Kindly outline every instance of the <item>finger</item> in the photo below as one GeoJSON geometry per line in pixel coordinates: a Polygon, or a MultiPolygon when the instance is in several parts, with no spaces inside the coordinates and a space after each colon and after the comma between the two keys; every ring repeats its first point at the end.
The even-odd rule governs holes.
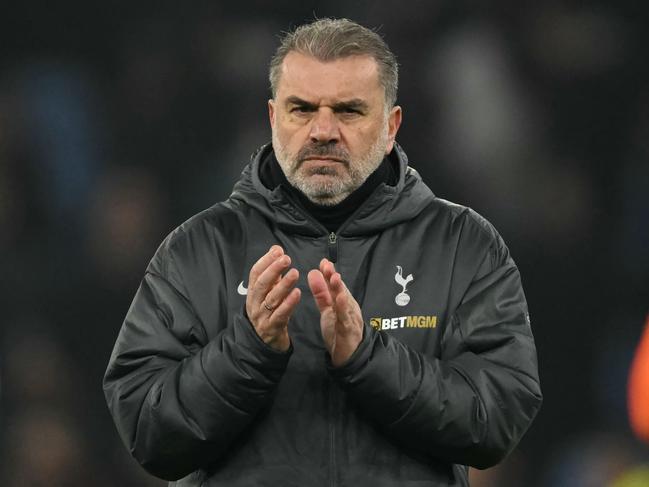
{"type": "Polygon", "coordinates": [[[329,287],[321,271],[313,269],[309,272],[307,278],[308,284],[320,313],[324,311],[324,310],[332,305],[332,298],[329,289],[329,287]]]}
{"type": "Polygon", "coordinates": [[[275,308],[284,300],[295,286],[299,278],[299,274],[298,269],[292,268],[275,284],[266,295],[263,302],[269,306],[275,308]]]}
{"type": "Polygon", "coordinates": [[[301,290],[298,288],[293,288],[274,311],[272,313],[269,320],[282,324],[287,324],[301,298],[301,290]]]}
{"type": "Polygon", "coordinates": [[[269,251],[260,258],[258,260],[252,267],[249,274],[248,285],[249,288],[253,287],[255,283],[259,277],[267,267],[284,254],[284,251],[282,247],[278,245],[274,245],[270,247],[269,251]]]}
{"type": "Polygon", "coordinates": [[[340,320],[345,318],[348,314],[350,310],[350,299],[351,295],[349,294],[340,274],[336,272],[331,277],[329,283],[329,288],[336,313],[339,319],[340,320]]]}
{"type": "Polygon", "coordinates": [[[258,301],[263,301],[270,290],[275,284],[279,282],[281,275],[290,264],[291,260],[288,255],[283,255],[270,264],[259,276],[252,288],[252,292],[253,300],[258,301]]]}
{"type": "Polygon", "coordinates": [[[339,294],[344,293],[348,290],[347,289],[343,281],[340,273],[334,271],[329,279],[329,287],[332,294],[336,296],[339,294]]]}
{"type": "Polygon", "coordinates": [[[362,337],[363,331],[363,318],[362,313],[358,304],[341,280],[341,283],[344,287],[344,292],[340,292],[334,299],[334,311],[336,315],[335,327],[337,336],[353,339],[355,344],[351,346],[351,350],[355,350],[362,337]]]}
{"type": "Polygon", "coordinates": [[[342,294],[339,294],[334,300],[334,309],[337,318],[336,323],[336,333],[344,335],[349,331],[349,326],[354,322],[350,320],[350,306],[348,298],[342,294]]]}
{"type": "Polygon", "coordinates": [[[325,278],[325,279],[328,283],[335,270],[335,267],[333,263],[327,259],[323,258],[320,263],[319,267],[321,272],[325,278]]]}

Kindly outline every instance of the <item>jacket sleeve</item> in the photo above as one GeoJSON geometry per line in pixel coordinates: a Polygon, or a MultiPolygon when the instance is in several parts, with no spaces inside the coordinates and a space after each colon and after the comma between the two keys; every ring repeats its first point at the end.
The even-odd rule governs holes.
{"type": "Polygon", "coordinates": [[[389,334],[377,331],[366,325],[363,341],[348,362],[339,368],[330,368],[330,372],[358,405],[378,422],[386,434],[404,446],[417,452],[454,463],[486,468],[499,462],[519,441],[539,409],[542,400],[537,369],[536,353],[519,272],[498,235],[495,247],[489,250],[444,331],[441,340],[441,357],[437,358],[416,352],[389,334]]]}
{"type": "Polygon", "coordinates": [[[216,460],[250,423],[260,409],[269,403],[288,362],[290,352],[277,352],[263,343],[242,313],[219,334],[207,342],[202,325],[192,308],[191,301],[152,263],[137,292],[118,336],[104,379],[104,391],[110,411],[123,441],[132,454],[150,473],[168,480],[176,480],[216,460]]]}

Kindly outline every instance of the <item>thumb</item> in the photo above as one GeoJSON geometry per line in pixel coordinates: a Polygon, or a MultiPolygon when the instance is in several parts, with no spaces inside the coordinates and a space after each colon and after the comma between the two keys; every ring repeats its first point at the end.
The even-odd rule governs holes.
{"type": "Polygon", "coordinates": [[[332,301],[331,293],[323,275],[319,270],[314,270],[309,271],[307,278],[308,284],[318,308],[321,313],[327,308],[331,307],[332,301]]]}

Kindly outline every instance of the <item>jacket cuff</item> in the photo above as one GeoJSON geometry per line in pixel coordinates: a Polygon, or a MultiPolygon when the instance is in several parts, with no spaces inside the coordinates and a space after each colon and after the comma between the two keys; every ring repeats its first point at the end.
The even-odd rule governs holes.
{"type": "Polygon", "coordinates": [[[244,374],[257,380],[260,387],[265,388],[270,387],[279,382],[285,371],[293,350],[292,346],[285,352],[274,349],[263,342],[248,319],[241,315],[233,317],[233,326],[228,327],[217,342],[214,342],[204,349],[203,356],[203,363],[208,375],[218,382],[216,378],[221,377],[224,383],[232,380],[229,374],[235,377],[244,374]],[[225,363],[232,364],[232,367],[223,367],[223,359],[216,360],[218,356],[226,357],[225,363]]]}
{"type": "Polygon", "coordinates": [[[367,324],[365,324],[363,330],[363,337],[357,348],[350,357],[343,365],[336,367],[332,364],[330,355],[326,352],[326,364],[328,372],[337,380],[342,381],[353,376],[366,365],[370,357],[375,337],[376,331],[367,324]]]}
{"type": "Polygon", "coordinates": [[[285,351],[278,350],[265,343],[258,334],[250,320],[245,315],[235,319],[235,325],[239,333],[235,332],[235,340],[240,344],[258,353],[269,360],[276,360],[280,361],[284,360],[287,362],[293,352],[293,346],[291,341],[289,348],[285,351]]]}

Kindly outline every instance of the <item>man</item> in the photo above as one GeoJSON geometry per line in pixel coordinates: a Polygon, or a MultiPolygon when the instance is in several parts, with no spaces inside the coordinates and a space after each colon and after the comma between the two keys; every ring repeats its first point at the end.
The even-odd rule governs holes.
{"type": "Polygon", "coordinates": [[[467,486],[467,464],[482,468],[498,463],[518,442],[539,408],[541,400],[534,345],[519,274],[500,236],[486,221],[468,209],[436,198],[410,166],[395,140],[403,112],[396,105],[397,63],[379,35],[350,21],[322,19],[287,34],[270,65],[272,98],[268,103],[273,142],[259,151],[244,172],[229,199],[193,217],[169,235],[152,259],[117,340],[104,381],[108,404],[124,442],[138,461],[153,474],[185,486],[467,486]]]}

